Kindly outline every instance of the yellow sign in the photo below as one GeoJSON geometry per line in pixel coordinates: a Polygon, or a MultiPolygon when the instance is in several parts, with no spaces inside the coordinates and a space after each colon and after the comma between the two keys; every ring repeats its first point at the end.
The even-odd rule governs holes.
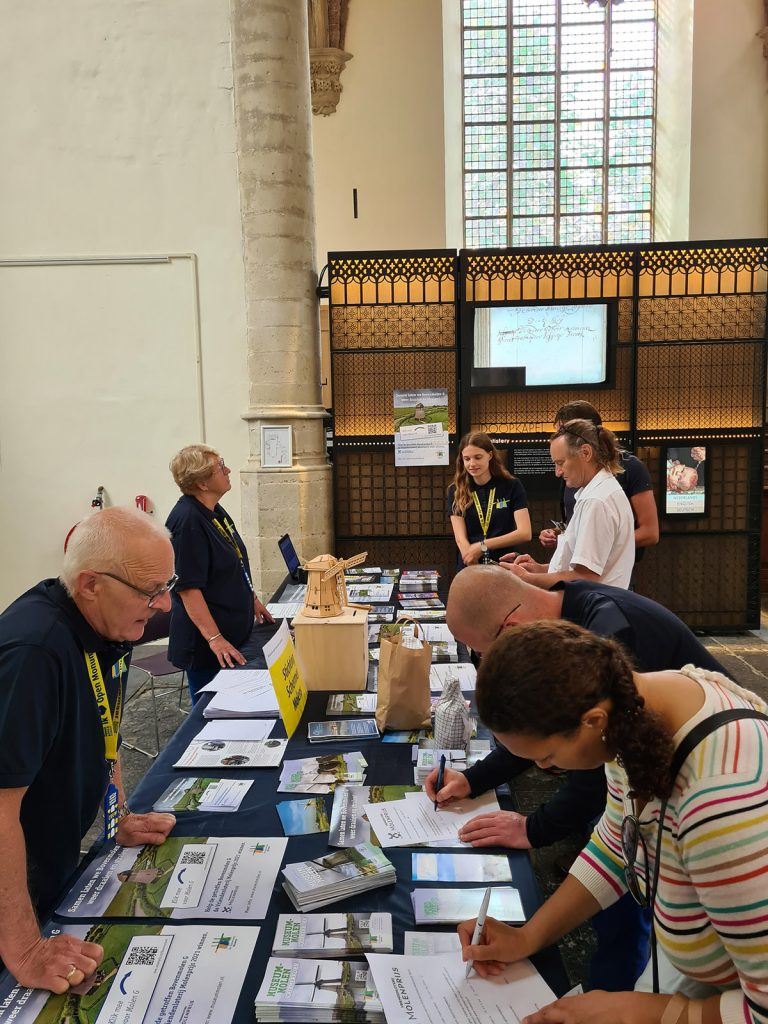
{"type": "Polygon", "coordinates": [[[287,624],[285,619],[277,632],[263,647],[268,668],[288,739],[292,736],[303,714],[307,698],[307,691],[299,669],[295,650],[287,624]]]}

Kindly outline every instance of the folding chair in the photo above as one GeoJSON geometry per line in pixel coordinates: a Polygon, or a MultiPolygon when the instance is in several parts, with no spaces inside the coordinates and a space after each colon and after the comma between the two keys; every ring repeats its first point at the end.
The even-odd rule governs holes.
{"type": "MultiPolygon", "coordinates": [[[[145,678],[130,695],[126,696],[126,705],[149,690],[152,697],[152,708],[156,741],[156,751],[153,753],[136,745],[124,741],[123,746],[141,753],[150,758],[154,758],[158,755],[160,748],[159,723],[157,711],[155,681],[170,675],[178,674],[180,670],[168,661],[167,648],[154,654],[132,660],[130,667],[144,674],[145,678]]],[[[148,622],[141,643],[148,643],[167,638],[169,634],[170,620],[170,612],[158,612],[148,622]]],[[[185,673],[182,672],[180,692],[183,691],[185,673]]]]}

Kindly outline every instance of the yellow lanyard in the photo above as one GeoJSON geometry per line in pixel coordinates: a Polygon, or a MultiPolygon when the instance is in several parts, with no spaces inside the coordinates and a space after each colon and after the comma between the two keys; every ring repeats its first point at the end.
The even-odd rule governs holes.
{"type": "MultiPolygon", "coordinates": [[[[90,681],[99,711],[103,730],[105,747],[105,757],[108,762],[117,762],[118,739],[122,713],[123,696],[122,689],[122,673],[120,674],[114,714],[111,709],[100,665],[95,653],[85,651],[85,659],[90,681]]],[[[125,662],[122,658],[120,664],[124,667],[125,662]]]]}
{"type": "Polygon", "coordinates": [[[484,539],[486,538],[489,528],[495,500],[495,488],[492,488],[489,494],[488,503],[485,515],[483,513],[481,505],[476,491],[472,491],[472,495],[484,539]]]}
{"type": "Polygon", "coordinates": [[[249,575],[246,569],[243,555],[236,539],[233,527],[229,520],[225,520],[225,525],[224,527],[218,519],[214,517],[213,522],[218,531],[223,538],[234,550],[240,562],[242,572],[248,587],[253,592],[254,589],[249,575]]]}

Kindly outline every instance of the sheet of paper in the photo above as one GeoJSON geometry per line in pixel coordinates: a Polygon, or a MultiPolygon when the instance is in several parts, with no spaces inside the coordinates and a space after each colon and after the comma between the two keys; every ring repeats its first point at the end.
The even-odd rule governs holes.
{"type": "Polygon", "coordinates": [[[292,736],[303,714],[307,698],[307,690],[300,672],[293,643],[287,623],[284,619],[281,625],[275,634],[263,647],[264,656],[267,664],[279,705],[280,711],[288,738],[292,736]]]}
{"type": "Polygon", "coordinates": [[[220,671],[208,684],[201,688],[200,692],[218,692],[227,690],[237,692],[247,691],[252,687],[270,684],[271,678],[267,670],[263,669],[250,669],[235,668],[220,671]]]}
{"type": "Polygon", "coordinates": [[[110,847],[89,864],[56,911],[64,917],[122,917],[199,918],[260,920],[265,916],[287,845],[287,838],[171,837],[161,845],[138,848],[110,847]]]}
{"type": "Polygon", "coordinates": [[[445,932],[421,931],[404,931],[404,956],[432,956],[461,951],[461,944],[457,931],[445,932]]]}
{"type": "Polygon", "coordinates": [[[267,604],[267,610],[276,620],[282,618],[292,618],[299,613],[303,606],[303,600],[292,602],[275,602],[267,604]]]}
{"type": "MultiPolygon", "coordinates": [[[[455,924],[476,917],[479,911],[486,888],[418,888],[411,893],[411,897],[416,923],[455,924]]],[[[493,917],[505,922],[522,923],[525,917],[518,890],[507,886],[493,886],[488,913],[493,917]]]]}
{"type": "Polygon", "coordinates": [[[402,799],[410,790],[416,793],[417,787],[398,785],[378,785],[372,786],[350,785],[338,785],[334,793],[329,840],[329,846],[348,848],[357,846],[361,842],[379,843],[369,824],[365,809],[368,803],[377,803],[402,799]]]}
{"type": "Polygon", "coordinates": [[[501,810],[494,792],[487,793],[475,799],[462,800],[436,810],[425,792],[413,794],[410,799],[379,804],[369,803],[365,805],[365,812],[372,827],[380,841],[382,847],[408,846],[434,840],[455,839],[459,830],[475,815],[501,810]]]}
{"type": "Polygon", "coordinates": [[[450,663],[446,664],[433,664],[430,669],[430,691],[435,692],[442,692],[445,682],[449,678],[458,678],[462,691],[474,691],[476,683],[477,669],[470,663],[450,663]]]}
{"type": "Polygon", "coordinates": [[[466,966],[457,952],[428,958],[389,954],[366,954],[388,1024],[433,1024],[437,1021],[451,1020],[451,1024],[507,1024],[517,1021],[554,1001],[556,996],[530,962],[525,960],[508,966],[501,975],[482,980],[475,972],[465,979],[466,966]]]}
{"type": "Polygon", "coordinates": [[[62,995],[19,987],[6,972],[0,988],[0,1024],[40,1024],[44,1022],[97,1022],[101,1024],[169,1024],[180,1021],[190,1024],[231,1024],[260,927],[215,926],[134,926],[100,924],[96,926],[70,925],[55,930],[100,944],[104,949],[104,967],[91,978],[62,995]]]}
{"type": "Polygon", "coordinates": [[[253,742],[267,739],[271,734],[276,721],[272,719],[247,719],[222,719],[209,721],[197,735],[195,739],[200,742],[213,741],[240,740],[253,742]]]}
{"type": "Polygon", "coordinates": [[[437,642],[454,643],[455,639],[445,623],[426,623],[419,629],[423,634],[426,641],[430,643],[437,642]]]}
{"type": "Polygon", "coordinates": [[[264,768],[279,766],[285,752],[287,740],[270,738],[266,740],[254,742],[235,740],[193,740],[173,767],[180,768],[264,768]]]}
{"type": "Polygon", "coordinates": [[[480,854],[460,854],[414,853],[412,857],[412,877],[413,881],[434,882],[512,882],[512,877],[508,857],[504,855],[480,854]]]}

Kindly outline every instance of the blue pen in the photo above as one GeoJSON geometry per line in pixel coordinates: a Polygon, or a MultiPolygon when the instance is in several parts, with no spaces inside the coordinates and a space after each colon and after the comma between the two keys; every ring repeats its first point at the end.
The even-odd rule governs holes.
{"type": "Polygon", "coordinates": [[[446,755],[441,755],[435,791],[436,795],[434,803],[434,810],[436,811],[438,807],[437,796],[443,785],[445,767],[446,763],[446,755]]]}

